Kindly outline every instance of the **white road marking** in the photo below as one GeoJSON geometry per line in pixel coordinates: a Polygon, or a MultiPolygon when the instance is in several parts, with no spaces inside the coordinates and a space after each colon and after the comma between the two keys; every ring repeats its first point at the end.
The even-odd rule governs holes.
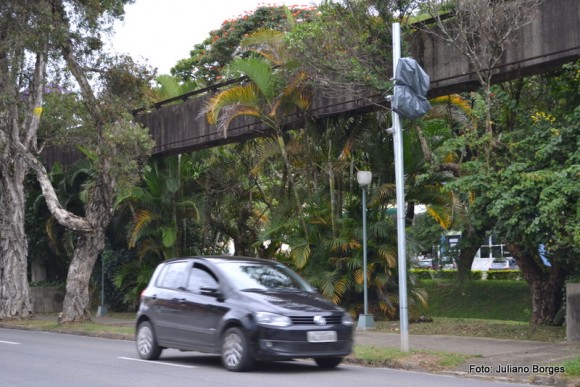
{"type": "Polygon", "coordinates": [[[19,345],[22,343],[15,342],[5,341],[1,341],[0,339],[0,343],[4,344],[19,345]]]}
{"type": "Polygon", "coordinates": [[[185,368],[198,368],[195,366],[190,366],[178,364],[164,362],[156,361],[151,361],[127,357],[118,357],[119,359],[133,361],[141,362],[150,363],[161,365],[165,365],[169,366],[185,368]]]}

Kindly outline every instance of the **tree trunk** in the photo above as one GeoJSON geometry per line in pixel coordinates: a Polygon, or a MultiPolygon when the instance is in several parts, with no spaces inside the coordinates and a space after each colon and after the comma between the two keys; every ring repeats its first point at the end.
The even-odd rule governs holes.
{"type": "Polygon", "coordinates": [[[475,255],[481,244],[481,238],[478,233],[474,232],[475,231],[464,230],[459,243],[460,252],[457,260],[458,278],[459,282],[468,281],[471,277],[471,270],[475,255]]]}
{"type": "Polygon", "coordinates": [[[538,325],[555,325],[556,316],[562,305],[563,287],[566,279],[562,276],[554,276],[550,275],[550,279],[547,281],[540,279],[528,281],[530,288],[532,300],[532,310],[531,323],[538,325]]]}
{"type": "Polygon", "coordinates": [[[115,182],[107,172],[109,168],[106,162],[103,166],[103,172],[90,193],[86,209],[86,219],[93,227],[93,232],[79,235],[75,245],[73,256],[68,272],[65,298],[63,304],[63,311],[60,322],[66,323],[90,320],[90,302],[89,285],[93,269],[98,256],[105,246],[105,231],[112,217],[112,212],[115,188],[115,182]]]}
{"type": "Polygon", "coordinates": [[[562,305],[563,289],[566,277],[566,272],[560,268],[557,261],[553,262],[551,267],[543,266],[539,259],[526,252],[521,246],[510,244],[505,244],[518,264],[530,289],[532,305],[531,323],[538,325],[550,325],[554,324],[556,315],[562,305]]]}
{"type": "Polygon", "coordinates": [[[69,267],[66,286],[66,292],[63,304],[63,309],[61,322],[77,322],[90,320],[90,302],[89,285],[93,268],[97,259],[98,255],[102,249],[104,239],[102,233],[96,233],[92,234],[79,236],[74,251],[73,258],[69,267]]]}
{"type": "MultiPolygon", "coordinates": [[[[33,310],[27,274],[28,243],[24,228],[25,224],[25,207],[24,180],[29,167],[24,159],[20,157],[19,147],[32,148],[36,141],[36,135],[40,119],[45,71],[45,55],[41,52],[37,53],[33,74],[25,72],[20,73],[18,62],[24,63],[24,49],[18,43],[7,41],[8,45],[0,48],[0,222],[0,320],[6,318],[28,318],[33,314],[33,310]],[[22,104],[24,96],[18,94],[27,84],[29,96],[26,104],[22,104]],[[30,77],[28,85],[23,79],[30,77]]],[[[6,31],[14,29],[11,33],[15,36],[23,34],[20,39],[26,40],[26,32],[18,28],[18,22],[6,31]]],[[[14,12],[12,17],[26,23],[24,15],[14,12]]]]}
{"type": "Polygon", "coordinates": [[[86,208],[86,217],[84,218],[71,213],[62,207],[51,183],[45,168],[39,161],[23,149],[19,149],[20,155],[35,172],[48,208],[53,216],[61,225],[79,234],[73,253],[73,258],[68,271],[66,291],[61,318],[61,322],[76,322],[90,319],[90,307],[89,284],[93,267],[100,252],[105,247],[105,230],[112,216],[115,183],[108,173],[108,163],[103,165],[103,172],[91,190],[86,208]]]}
{"type": "Polygon", "coordinates": [[[471,278],[471,271],[473,262],[479,246],[475,247],[470,245],[461,249],[460,252],[457,263],[458,274],[458,278],[459,282],[469,281],[471,278]]]}
{"type": "Polygon", "coordinates": [[[280,128],[276,128],[276,135],[277,143],[283,159],[288,175],[288,186],[292,193],[294,199],[298,214],[300,218],[304,233],[304,236],[307,242],[309,239],[309,233],[308,229],[303,212],[302,206],[296,186],[293,180],[294,176],[293,169],[288,156],[285,142],[280,128]]]}
{"type": "Polygon", "coordinates": [[[11,157],[8,151],[0,162],[0,320],[12,318],[29,318],[33,313],[30,292],[27,276],[27,264],[28,248],[27,239],[24,229],[25,213],[24,179],[27,169],[25,163],[18,159],[7,160],[11,157]]]}

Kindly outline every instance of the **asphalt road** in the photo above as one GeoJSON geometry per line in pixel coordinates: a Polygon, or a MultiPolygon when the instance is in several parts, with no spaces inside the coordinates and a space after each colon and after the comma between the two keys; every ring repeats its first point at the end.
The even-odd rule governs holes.
{"type": "Polygon", "coordinates": [[[7,387],[38,386],[46,387],[137,386],[176,386],[261,386],[291,387],[302,386],[331,387],[380,386],[427,385],[431,387],[444,386],[517,386],[511,384],[381,368],[370,368],[342,365],[333,370],[320,370],[313,361],[299,361],[257,364],[254,370],[244,373],[231,373],[222,368],[219,357],[171,350],[164,351],[160,360],[155,362],[138,360],[133,341],[118,340],[34,331],[0,329],[0,386],[7,387]]]}

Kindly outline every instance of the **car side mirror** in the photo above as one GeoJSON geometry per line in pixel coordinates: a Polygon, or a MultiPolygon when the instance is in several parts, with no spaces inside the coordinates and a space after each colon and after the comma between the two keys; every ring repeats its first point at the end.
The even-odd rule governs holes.
{"type": "Polygon", "coordinates": [[[222,295],[217,287],[201,287],[200,290],[202,295],[212,296],[218,298],[222,296],[222,295]]]}

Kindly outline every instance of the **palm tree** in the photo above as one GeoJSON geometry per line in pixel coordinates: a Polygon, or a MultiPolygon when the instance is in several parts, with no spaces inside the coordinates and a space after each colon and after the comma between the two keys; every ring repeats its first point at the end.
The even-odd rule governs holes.
{"type": "Polygon", "coordinates": [[[254,117],[264,123],[271,129],[270,133],[277,146],[283,161],[286,191],[293,196],[295,207],[301,219],[304,236],[308,235],[300,198],[294,182],[295,176],[292,164],[288,154],[285,133],[286,117],[297,110],[306,110],[309,105],[309,100],[305,85],[306,78],[303,73],[292,74],[290,79],[286,78],[282,68],[277,67],[284,64],[285,57],[282,52],[282,33],[270,30],[261,30],[250,36],[241,46],[250,47],[261,56],[239,59],[230,64],[230,70],[238,73],[247,77],[250,82],[235,86],[218,94],[208,101],[205,111],[209,123],[217,125],[227,136],[227,130],[232,121],[237,117],[246,116],[254,117]]]}
{"type": "MultiPolygon", "coordinates": [[[[288,256],[280,253],[279,259],[286,259],[319,287],[326,296],[336,302],[352,303],[352,309],[357,311],[357,296],[362,288],[363,279],[359,221],[360,203],[353,187],[354,170],[364,164],[373,165],[381,179],[377,192],[382,192],[383,200],[375,199],[377,217],[372,220],[369,245],[372,252],[368,275],[375,295],[375,310],[392,317],[396,315],[396,246],[392,219],[384,216],[384,210],[393,196],[394,184],[389,181],[393,163],[386,155],[392,155],[391,142],[380,130],[361,130],[374,120],[369,116],[346,125],[331,123],[324,129],[313,127],[290,136],[284,130],[284,118],[297,108],[304,109],[308,107],[304,84],[306,79],[302,73],[293,73],[291,78],[284,78],[285,73],[274,65],[286,63],[280,46],[280,34],[263,31],[248,40],[261,56],[234,61],[230,69],[246,76],[249,82],[224,91],[215,96],[206,107],[208,121],[219,126],[226,134],[231,121],[240,116],[252,116],[266,124],[271,130],[271,142],[277,145],[284,167],[284,184],[290,196],[277,198],[276,205],[269,214],[269,222],[259,237],[261,242],[270,242],[279,247],[283,242],[290,245],[288,256]],[[299,193],[309,199],[301,202],[299,193]]],[[[420,303],[425,300],[418,291],[413,299],[420,303]]],[[[424,159],[416,168],[425,168],[424,159]]],[[[421,191],[417,189],[418,201],[421,191]]]]}
{"type": "MultiPolygon", "coordinates": [[[[311,124],[288,144],[290,150],[301,162],[294,166],[301,178],[299,187],[306,198],[303,208],[308,228],[308,240],[298,234],[300,221],[288,201],[280,202],[270,214],[269,221],[260,236],[262,242],[269,241],[278,245],[289,244],[288,252],[279,252],[277,259],[287,262],[298,270],[328,298],[347,307],[355,314],[361,312],[364,276],[361,240],[362,234],[359,191],[355,178],[355,171],[376,163],[377,181],[372,191],[376,197],[378,188],[385,185],[381,181],[386,179],[391,169],[386,155],[392,153],[384,133],[377,124],[373,115],[361,117],[342,117],[311,124]]],[[[376,314],[391,318],[397,316],[397,282],[395,224],[392,218],[384,215],[388,201],[375,200],[374,208],[369,212],[368,265],[366,274],[369,281],[371,309],[376,314]]],[[[409,281],[412,304],[424,303],[424,294],[413,286],[413,281],[409,281]]]]}
{"type": "Polygon", "coordinates": [[[155,80],[158,86],[151,89],[151,99],[158,102],[182,95],[193,91],[199,89],[198,84],[193,81],[184,82],[173,76],[164,74],[157,76],[155,80]]]}
{"type": "Polygon", "coordinates": [[[117,217],[129,219],[127,229],[127,244],[130,249],[135,249],[137,260],[130,262],[121,268],[115,279],[116,285],[127,293],[126,301],[136,301],[135,295],[147,284],[149,276],[157,264],[163,260],[193,252],[195,248],[189,242],[192,238],[192,228],[196,227],[199,218],[198,205],[192,197],[186,194],[193,175],[190,169],[189,157],[185,155],[179,155],[151,160],[143,178],[142,184],[131,188],[120,195],[116,203],[117,217]]]}

